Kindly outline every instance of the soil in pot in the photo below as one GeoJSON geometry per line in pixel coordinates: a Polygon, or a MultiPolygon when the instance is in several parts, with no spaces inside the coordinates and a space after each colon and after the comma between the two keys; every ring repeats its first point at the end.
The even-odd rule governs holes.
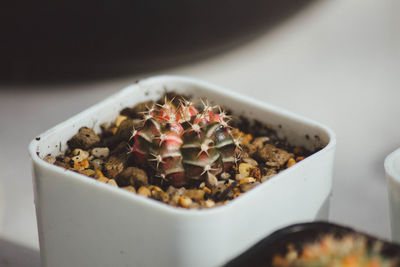
{"type": "Polygon", "coordinates": [[[120,111],[120,115],[113,122],[101,125],[101,132],[97,135],[91,128],[83,127],[67,142],[68,148],[63,154],[56,156],[48,155],[43,159],[50,163],[82,174],[91,178],[173,206],[185,208],[210,208],[227,203],[319,150],[309,151],[303,147],[290,145],[286,139],[279,138],[276,131],[266,124],[241,116],[237,117],[220,107],[204,99],[197,103],[191,102],[191,97],[179,95],[172,92],[166,94],[157,101],[148,101],[120,111]]]}

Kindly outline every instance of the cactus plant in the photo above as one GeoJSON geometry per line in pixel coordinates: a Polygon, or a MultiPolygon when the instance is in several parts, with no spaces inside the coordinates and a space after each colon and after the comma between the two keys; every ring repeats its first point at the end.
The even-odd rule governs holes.
{"type": "Polygon", "coordinates": [[[153,168],[157,175],[175,186],[181,186],[192,180],[202,180],[208,175],[216,175],[229,169],[237,160],[236,153],[237,142],[230,133],[229,116],[218,106],[212,106],[202,100],[203,108],[196,108],[193,102],[180,98],[179,105],[174,105],[172,100],[165,99],[164,103],[154,105],[143,112],[142,127],[133,130],[132,137],[134,141],[131,151],[136,163],[140,166],[153,168]]]}

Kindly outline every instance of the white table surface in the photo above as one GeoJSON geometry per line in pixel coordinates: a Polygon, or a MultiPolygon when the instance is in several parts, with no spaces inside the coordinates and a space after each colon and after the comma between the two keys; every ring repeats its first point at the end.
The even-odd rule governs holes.
{"type": "Polygon", "coordinates": [[[330,217],[332,221],[351,226],[383,238],[390,238],[387,194],[383,166],[385,156],[400,146],[400,15],[400,0],[334,0],[318,2],[253,40],[216,56],[181,66],[157,72],[111,80],[64,85],[40,86],[0,86],[0,266],[39,266],[38,241],[33,196],[30,160],[27,151],[28,143],[38,134],[140,78],[156,74],[174,74],[190,76],[203,79],[301,114],[323,123],[332,128],[337,133],[337,147],[330,217]]]}

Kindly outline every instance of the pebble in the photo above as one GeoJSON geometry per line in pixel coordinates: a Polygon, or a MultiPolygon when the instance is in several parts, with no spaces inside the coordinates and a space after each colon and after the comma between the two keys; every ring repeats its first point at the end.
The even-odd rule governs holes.
{"type": "Polygon", "coordinates": [[[169,201],[169,195],[163,191],[160,187],[152,185],[148,187],[151,192],[151,195],[153,199],[159,200],[166,203],[169,201]]]}
{"type": "Polygon", "coordinates": [[[261,182],[264,182],[269,179],[277,173],[275,169],[268,169],[268,170],[265,176],[261,177],[261,182]]]}
{"type": "Polygon", "coordinates": [[[173,206],[178,206],[179,204],[180,195],[178,194],[172,194],[174,195],[170,195],[170,201],[169,199],[168,204],[172,205],[173,206]]]}
{"type": "Polygon", "coordinates": [[[115,179],[109,179],[107,182],[107,184],[112,185],[110,186],[118,187],[118,185],[115,179]]]}
{"type": "Polygon", "coordinates": [[[89,154],[90,153],[86,151],[79,148],[77,148],[73,150],[73,155],[76,156],[80,156],[84,159],[88,158],[89,154]]]}
{"type": "Polygon", "coordinates": [[[154,198],[161,201],[165,203],[168,203],[170,201],[170,197],[169,194],[166,193],[162,191],[160,192],[156,191],[153,195],[154,198]]]}
{"type": "Polygon", "coordinates": [[[142,186],[138,189],[137,194],[144,196],[149,197],[151,196],[151,194],[150,190],[146,187],[145,186],[142,186]]]}
{"type": "Polygon", "coordinates": [[[297,157],[296,158],[296,162],[298,162],[306,158],[303,156],[299,156],[297,157]]]}
{"type": "Polygon", "coordinates": [[[203,187],[202,189],[205,193],[210,194],[211,194],[212,191],[210,191],[212,190],[207,187],[203,187]]]}
{"type": "Polygon", "coordinates": [[[135,167],[129,167],[125,169],[117,176],[117,181],[121,184],[126,186],[129,185],[137,186],[147,185],[148,183],[148,178],[147,173],[143,170],[139,168],[135,167]]]}
{"type": "Polygon", "coordinates": [[[212,188],[211,187],[212,192],[211,195],[216,195],[217,193],[221,193],[225,191],[227,188],[227,187],[224,183],[224,181],[219,181],[223,183],[218,183],[216,187],[212,188]]]}
{"type": "Polygon", "coordinates": [[[230,184],[231,184],[236,180],[230,179],[226,180],[228,181],[224,181],[230,184]]]}
{"type": "Polygon", "coordinates": [[[103,176],[100,176],[97,180],[101,182],[107,183],[109,179],[103,176]]]}
{"type": "Polygon", "coordinates": [[[200,209],[201,208],[200,204],[196,202],[192,202],[188,208],[193,209],[200,209]]]}
{"type": "Polygon", "coordinates": [[[160,187],[153,185],[151,185],[148,187],[149,189],[152,193],[155,192],[163,192],[163,191],[160,187]]]}
{"type": "Polygon", "coordinates": [[[131,192],[136,193],[136,191],[135,187],[131,186],[124,186],[126,187],[121,187],[121,188],[131,192]]]}
{"type": "Polygon", "coordinates": [[[96,135],[94,131],[91,129],[87,127],[83,127],[79,129],[78,133],[71,138],[67,143],[70,149],[81,148],[86,150],[93,146],[100,141],[100,137],[96,135]]]}
{"type": "Polygon", "coordinates": [[[240,181],[242,179],[247,177],[247,175],[239,173],[238,172],[235,176],[235,180],[240,181]]]}
{"type": "Polygon", "coordinates": [[[296,161],[292,158],[290,158],[287,163],[286,166],[288,168],[296,164],[296,161]]]}
{"type": "Polygon", "coordinates": [[[199,201],[204,199],[205,191],[197,189],[188,189],[190,190],[186,190],[185,195],[186,196],[192,199],[192,200],[199,201]]]}
{"type": "Polygon", "coordinates": [[[80,173],[87,176],[92,177],[96,176],[95,175],[95,171],[91,169],[86,169],[80,172],[80,173]]]}
{"type": "Polygon", "coordinates": [[[248,157],[246,157],[242,159],[244,162],[249,164],[253,167],[258,166],[258,162],[252,158],[248,157]]]}
{"type": "Polygon", "coordinates": [[[259,168],[255,167],[251,169],[250,173],[250,177],[253,177],[259,181],[261,178],[261,170],[259,168]]]}
{"type": "Polygon", "coordinates": [[[169,186],[166,191],[167,193],[172,195],[176,193],[177,191],[177,189],[175,187],[171,186],[169,186]]]}
{"type": "Polygon", "coordinates": [[[215,202],[213,200],[209,199],[208,199],[204,201],[204,205],[206,208],[210,208],[215,206],[215,202]]]}
{"type": "Polygon", "coordinates": [[[247,154],[246,156],[254,155],[257,151],[257,147],[253,144],[250,143],[243,145],[246,149],[247,150],[247,154]]]}
{"type": "Polygon", "coordinates": [[[133,121],[130,119],[126,119],[122,121],[117,129],[116,133],[115,134],[118,139],[122,141],[123,140],[127,140],[132,136],[133,126],[133,121]]]}
{"type": "Polygon", "coordinates": [[[257,149],[259,149],[263,147],[265,142],[267,142],[271,139],[268,137],[257,137],[257,139],[256,137],[252,143],[257,149]]]}
{"type": "Polygon", "coordinates": [[[252,177],[247,177],[245,178],[244,178],[239,181],[239,185],[247,183],[252,183],[256,182],[256,179],[252,177]]]}
{"type": "Polygon", "coordinates": [[[119,158],[120,157],[111,156],[107,161],[104,166],[104,169],[106,173],[107,177],[114,178],[123,171],[125,165],[123,159],[119,158]]]}
{"type": "Polygon", "coordinates": [[[304,149],[301,147],[296,146],[295,148],[294,146],[293,153],[296,154],[300,154],[304,153],[304,149]]]}
{"type": "Polygon", "coordinates": [[[110,151],[108,147],[95,147],[97,148],[93,148],[91,152],[92,155],[97,158],[107,158],[109,155],[110,151]]]}
{"type": "Polygon", "coordinates": [[[73,154],[74,155],[71,159],[75,162],[80,162],[84,160],[84,159],[88,159],[89,155],[89,152],[85,151],[81,149],[74,149],[73,154]]]}
{"type": "Polygon", "coordinates": [[[89,168],[90,165],[87,159],[85,159],[81,161],[74,161],[74,169],[80,172],[88,168],[89,168]]]}
{"type": "Polygon", "coordinates": [[[211,174],[213,173],[208,173],[205,181],[207,186],[211,188],[215,187],[217,185],[218,181],[218,180],[215,175],[211,174]]]}
{"type": "Polygon", "coordinates": [[[115,121],[115,125],[118,127],[121,123],[123,121],[127,119],[128,117],[123,115],[119,115],[115,121]]]}
{"type": "Polygon", "coordinates": [[[247,177],[250,175],[250,171],[252,166],[250,164],[246,163],[240,163],[239,166],[239,172],[242,176],[247,177]]]}
{"type": "Polygon", "coordinates": [[[121,155],[124,154],[126,155],[129,150],[128,148],[129,146],[128,142],[124,141],[120,142],[111,152],[112,155],[117,155],[117,154],[121,155]]]}
{"type": "Polygon", "coordinates": [[[233,198],[235,198],[239,197],[242,193],[241,192],[237,192],[233,194],[233,198]]]}
{"type": "Polygon", "coordinates": [[[292,157],[293,157],[293,154],[286,151],[282,149],[276,147],[270,144],[265,144],[262,148],[258,150],[258,156],[264,161],[265,161],[267,166],[275,167],[279,167],[283,165],[292,157]]]}
{"type": "Polygon", "coordinates": [[[93,167],[94,170],[102,170],[103,166],[103,162],[104,164],[103,160],[99,159],[95,159],[91,161],[91,163],[93,167]]]}
{"type": "Polygon", "coordinates": [[[93,176],[97,179],[101,177],[104,177],[104,174],[99,170],[95,170],[95,176],[93,176]]]}
{"type": "Polygon", "coordinates": [[[178,188],[176,192],[180,195],[183,195],[185,193],[186,189],[187,188],[181,187],[179,188],[178,188]]]}
{"type": "Polygon", "coordinates": [[[230,178],[231,177],[230,173],[226,172],[224,172],[220,174],[220,178],[224,180],[226,180],[230,178]]]}
{"type": "Polygon", "coordinates": [[[185,208],[188,208],[192,203],[193,202],[191,198],[183,196],[181,196],[178,201],[179,205],[185,208]]]}
{"type": "Polygon", "coordinates": [[[258,185],[260,184],[259,182],[255,182],[253,183],[248,183],[240,184],[240,189],[242,192],[246,192],[258,185]]]}
{"type": "Polygon", "coordinates": [[[45,161],[51,164],[54,164],[56,161],[56,157],[49,155],[50,156],[46,156],[44,159],[45,161]]]}

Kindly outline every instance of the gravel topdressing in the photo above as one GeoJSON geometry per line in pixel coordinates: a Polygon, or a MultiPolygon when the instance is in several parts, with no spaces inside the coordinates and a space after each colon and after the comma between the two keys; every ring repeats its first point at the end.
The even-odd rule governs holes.
{"type": "MultiPolygon", "coordinates": [[[[101,132],[97,135],[91,128],[83,127],[67,142],[68,148],[65,153],[57,156],[48,155],[43,159],[50,163],[72,171],[80,173],[91,179],[95,179],[99,181],[173,206],[185,208],[209,208],[226,203],[266,181],[281,171],[293,165],[314,153],[298,146],[292,146],[284,139],[278,138],[275,130],[271,129],[268,125],[242,117],[229,116],[229,134],[238,142],[239,146],[235,148],[236,163],[218,173],[205,172],[200,179],[189,179],[184,185],[174,186],[169,180],[162,177],[152,168],[140,165],[130,152],[134,145],[133,130],[143,127],[143,113],[155,104],[164,105],[164,99],[173,99],[174,105],[183,97],[169,93],[156,102],[150,101],[138,104],[131,108],[121,110],[120,115],[112,122],[101,125],[101,132]]],[[[199,112],[203,111],[204,107],[201,103],[194,103],[199,112]]],[[[220,113],[219,109],[215,109],[215,114],[220,113]]]]}

